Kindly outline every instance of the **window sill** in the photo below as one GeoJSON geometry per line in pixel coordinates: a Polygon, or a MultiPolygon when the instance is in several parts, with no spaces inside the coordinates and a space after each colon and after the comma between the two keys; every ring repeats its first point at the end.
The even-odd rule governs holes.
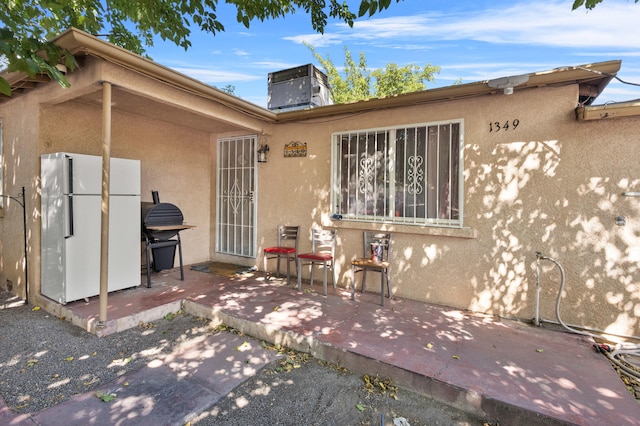
{"type": "Polygon", "coordinates": [[[472,239],[477,239],[477,229],[465,227],[459,228],[443,227],[423,225],[408,225],[388,223],[351,221],[347,220],[334,220],[327,218],[323,218],[322,223],[322,227],[330,229],[347,229],[367,231],[381,231],[404,234],[440,236],[445,237],[472,239]]]}

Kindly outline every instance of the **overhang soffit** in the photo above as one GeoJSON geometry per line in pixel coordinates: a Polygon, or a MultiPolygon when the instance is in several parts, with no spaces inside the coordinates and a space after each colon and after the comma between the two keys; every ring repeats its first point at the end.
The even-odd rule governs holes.
{"type": "MultiPolygon", "coordinates": [[[[111,99],[111,112],[139,117],[151,120],[156,120],[179,126],[209,133],[221,133],[239,131],[247,132],[247,128],[258,128],[257,125],[249,126],[231,118],[211,115],[204,113],[200,110],[169,102],[161,97],[156,97],[129,91],[113,85],[111,99]]],[[[72,100],[93,108],[102,109],[103,101],[103,90],[98,90],[76,97],[72,100]]]]}

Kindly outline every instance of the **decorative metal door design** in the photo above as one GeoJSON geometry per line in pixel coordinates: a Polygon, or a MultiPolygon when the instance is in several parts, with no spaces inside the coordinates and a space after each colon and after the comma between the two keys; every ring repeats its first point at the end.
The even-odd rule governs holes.
{"type": "Polygon", "coordinates": [[[254,198],[256,183],[255,159],[257,135],[219,139],[217,154],[217,184],[216,251],[220,253],[249,257],[256,257],[256,214],[257,206],[254,198]]]}

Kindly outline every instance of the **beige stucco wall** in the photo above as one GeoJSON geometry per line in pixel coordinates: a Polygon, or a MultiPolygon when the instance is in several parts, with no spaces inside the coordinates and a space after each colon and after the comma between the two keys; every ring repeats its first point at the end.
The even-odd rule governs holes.
{"type": "MultiPolygon", "coordinates": [[[[637,270],[639,239],[638,199],[620,196],[624,190],[638,190],[638,145],[636,141],[640,121],[634,118],[611,121],[577,122],[574,111],[577,101],[577,86],[521,91],[509,96],[500,94],[478,98],[378,111],[313,123],[293,123],[280,126],[268,163],[260,166],[260,225],[263,246],[274,243],[267,230],[285,218],[289,224],[301,224],[303,231],[302,250],[310,250],[308,231],[312,226],[323,225],[339,229],[338,265],[339,285],[346,288],[350,282],[349,261],[362,252],[362,229],[388,229],[394,232],[392,284],[396,295],[434,303],[529,320],[535,316],[536,252],[555,258],[564,266],[567,276],[561,316],[568,323],[620,333],[637,335],[640,329],[638,322],[640,288],[637,270]],[[450,231],[434,228],[368,224],[329,220],[330,140],[332,132],[456,119],[464,118],[464,226],[469,232],[450,231]],[[293,140],[308,142],[307,158],[283,158],[283,144],[293,140]],[[489,123],[510,121],[519,120],[518,129],[490,133],[489,123]],[[626,226],[615,226],[615,216],[625,216],[626,226]]],[[[560,274],[550,261],[542,261],[541,318],[555,320],[556,297],[560,286],[560,274]]],[[[367,289],[379,291],[379,284],[369,284],[367,289]]]]}
{"type": "MultiPolygon", "coordinates": [[[[39,248],[34,248],[32,244],[35,238],[39,238],[39,223],[38,219],[39,199],[37,192],[38,178],[31,172],[39,166],[39,159],[33,154],[37,151],[38,113],[24,113],[33,109],[31,101],[25,97],[16,99],[11,109],[0,105],[0,119],[2,123],[2,155],[3,195],[20,197],[21,189],[25,186],[25,197],[27,228],[27,248],[28,278],[31,283],[34,272],[39,268],[39,248]]],[[[19,203],[12,200],[4,200],[4,207],[0,212],[0,281],[0,285],[23,298],[27,296],[25,283],[26,279],[25,271],[23,211],[19,203]]]]}
{"type": "MultiPolygon", "coordinates": [[[[216,133],[154,119],[152,114],[126,114],[113,107],[111,156],[141,160],[142,201],[151,201],[151,190],[158,190],[162,201],[179,205],[188,223],[198,227],[182,233],[185,264],[215,259],[262,266],[262,248],[275,244],[275,228],[280,222],[302,226],[301,251],[310,250],[309,230],[317,225],[338,229],[339,241],[337,257],[338,286],[347,288],[350,281],[350,260],[361,254],[363,229],[387,229],[393,231],[392,284],[395,295],[422,301],[529,320],[535,315],[536,251],[559,260],[567,271],[562,317],[568,323],[639,336],[640,278],[637,265],[640,258],[640,198],[622,197],[623,191],[640,191],[638,117],[578,123],[574,112],[578,98],[577,86],[516,90],[513,95],[496,94],[466,99],[275,124],[244,115],[213,101],[190,94],[117,67],[88,60],[82,72],[73,76],[71,92],[52,84],[40,86],[31,93],[0,105],[4,131],[3,163],[5,193],[17,193],[22,185],[27,186],[29,216],[30,278],[34,290],[39,289],[39,155],[46,152],[65,151],[101,155],[101,107],[74,100],[73,94],[101,90],[96,83],[107,79],[119,88],[237,124],[237,131],[216,133]],[[335,132],[451,120],[464,119],[464,230],[330,221],[331,134],[335,132]],[[270,150],[267,163],[257,165],[257,258],[235,258],[215,253],[216,141],[219,136],[238,136],[265,131],[270,150]],[[292,141],[307,142],[308,157],[284,158],[284,145],[292,141]],[[518,129],[490,133],[489,123],[519,120],[518,129]],[[626,226],[615,225],[616,216],[625,217],[626,226]]],[[[6,209],[0,223],[0,285],[20,285],[23,274],[21,266],[21,216],[6,209]]],[[[542,264],[541,317],[555,320],[555,305],[560,273],[546,260],[542,264]]],[[[370,280],[369,291],[379,291],[377,280],[370,280]]]]}
{"type": "MultiPolygon", "coordinates": [[[[115,158],[128,158],[140,160],[141,172],[141,202],[152,202],[152,191],[157,190],[161,201],[175,204],[180,208],[187,222],[197,226],[196,230],[182,232],[184,263],[195,263],[209,259],[210,210],[209,206],[210,180],[209,134],[161,122],[116,113],[112,114],[112,133],[111,156],[115,158]]],[[[41,135],[45,151],[49,150],[96,155],[101,155],[101,110],[73,102],[42,109],[41,117],[41,135]],[[65,117],[73,117],[78,130],[70,131],[65,117]]]]}

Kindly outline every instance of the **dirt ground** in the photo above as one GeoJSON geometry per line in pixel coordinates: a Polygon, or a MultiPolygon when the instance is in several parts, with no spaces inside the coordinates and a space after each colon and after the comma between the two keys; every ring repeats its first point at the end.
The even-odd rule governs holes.
{"type": "Polygon", "coordinates": [[[319,361],[305,354],[289,352],[285,358],[267,365],[254,377],[238,387],[198,417],[192,424],[200,426],[207,425],[244,425],[257,424],[280,425],[376,425],[410,426],[429,425],[491,425],[484,420],[444,405],[424,396],[397,388],[390,379],[367,375],[360,376],[338,366],[319,361]]]}

